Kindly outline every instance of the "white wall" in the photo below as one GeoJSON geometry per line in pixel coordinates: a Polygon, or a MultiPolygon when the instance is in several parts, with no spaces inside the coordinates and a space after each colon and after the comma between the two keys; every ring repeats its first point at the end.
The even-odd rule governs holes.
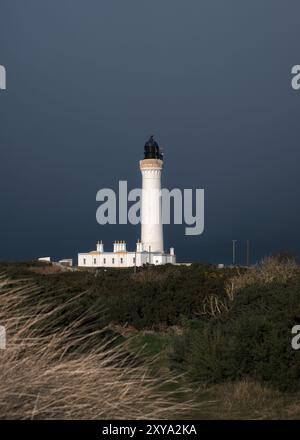
{"type": "Polygon", "coordinates": [[[139,253],[131,252],[123,253],[113,252],[97,253],[82,253],[78,254],[78,267],[108,267],[123,268],[137,266],[141,266],[148,263],[156,265],[160,265],[169,263],[174,264],[176,263],[176,256],[168,254],[154,253],[149,254],[148,252],[139,253]],[[136,258],[136,263],[134,262],[134,258],[136,258]]]}
{"type": "MultiPolygon", "coordinates": [[[[135,266],[134,258],[136,257],[134,252],[121,253],[117,252],[104,252],[106,253],[101,253],[95,254],[97,253],[78,254],[78,266],[83,267],[114,267],[118,268],[125,267],[130,267],[135,266]]],[[[140,261],[138,261],[138,253],[137,256],[137,266],[140,261]]]]}
{"type": "Polygon", "coordinates": [[[163,161],[156,159],[145,159],[140,162],[140,168],[142,175],[142,189],[141,212],[141,240],[144,247],[144,251],[148,252],[150,247],[150,252],[163,252],[164,248],[163,243],[162,209],[161,202],[161,174],[163,165],[163,161]]]}

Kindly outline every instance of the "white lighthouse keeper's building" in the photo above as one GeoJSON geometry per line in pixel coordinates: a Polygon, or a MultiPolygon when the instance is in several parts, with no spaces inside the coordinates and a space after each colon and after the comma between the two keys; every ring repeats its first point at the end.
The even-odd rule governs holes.
{"type": "Polygon", "coordinates": [[[161,181],[161,175],[163,167],[163,155],[159,146],[152,135],[144,147],[144,159],[140,161],[140,168],[142,175],[141,225],[141,241],[138,240],[135,251],[127,252],[125,241],[114,241],[112,252],[105,252],[102,241],[97,243],[96,250],[86,253],[78,253],[78,266],[83,267],[108,267],[123,268],[148,264],[160,265],[169,263],[176,264],[176,258],[174,248],[170,248],[170,253],[164,253],[162,214],[161,181]]]}

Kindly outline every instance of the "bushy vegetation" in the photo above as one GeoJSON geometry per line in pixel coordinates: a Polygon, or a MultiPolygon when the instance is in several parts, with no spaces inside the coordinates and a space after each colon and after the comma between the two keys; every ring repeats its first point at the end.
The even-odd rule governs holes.
{"type": "Polygon", "coordinates": [[[63,318],[65,325],[71,322],[89,309],[101,318],[98,325],[103,325],[103,314],[105,318],[105,325],[112,322],[124,325],[131,325],[138,329],[159,329],[163,327],[181,324],[183,320],[188,320],[203,314],[203,305],[207,298],[213,295],[221,299],[226,299],[225,281],[235,274],[236,270],[218,270],[211,266],[195,264],[190,267],[176,267],[172,266],[156,267],[149,267],[138,270],[136,274],[131,270],[100,269],[96,270],[56,273],[49,275],[39,274],[36,269],[43,266],[26,264],[17,266],[1,266],[14,278],[30,278],[41,290],[39,296],[41,301],[45,300],[56,305],[64,304],[76,296],[76,301],[72,301],[67,309],[63,311],[63,318]]]}
{"type": "Polygon", "coordinates": [[[229,301],[227,311],[214,316],[210,319],[194,321],[184,335],[177,338],[171,358],[176,368],[186,371],[193,380],[214,383],[230,380],[238,380],[242,378],[249,377],[269,383],[281,389],[297,390],[300,386],[300,353],[291,348],[291,328],[300,322],[300,275],[294,264],[289,266],[295,270],[286,277],[277,276],[284,271],[289,264],[267,260],[251,274],[241,275],[241,279],[238,283],[241,287],[229,301]],[[270,270],[273,266],[273,277],[270,270]]]}
{"type": "Polygon", "coordinates": [[[158,352],[164,347],[163,359],[169,359],[168,364],[175,372],[186,373],[190,380],[202,383],[220,383],[250,380],[262,382],[282,390],[300,390],[300,353],[291,348],[291,328],[300,322],[300,274],[298,265],[290,258],[266,258],[259,266],[248,269],[219,269],[208,265],[194,264],[190,267],[167,266],[139,268],[135,274],[132,270],[105,269],[45,274],[44,265],[30,263],[18,265],[7,265],[2,267],[15,279],[31,279],[39,288],[39,302],[61,307],[56,314],[55,323],[58,327],[70,325],[88,312],[90,319],[84,330],[91,333],[109,325],[111,329],[132,328],[141,334],[140,340],[153,341],[153,349],[148,349],[148,353],[158,352]],[[160,337],[142,336],[144,332],[150,330],[158,335],[168,331],[167,344],[160,344],[160,337]],[[181,330],[169,332],[174,327],[181,330]]]}
{"type": "Polygon", "coordinates": [[[89,330],[83,334],[81,330],[86,326],[81,322],[75,321],[71,324],[55,330],[44,325],[44,321],[49,322],[49,317],[57,316],[58,308],[37,302],[38,290],[32,290],[32,286],[16,282],[12,283],[10,279],[0,277],[0,323],[5,326],[7,334],[7,348],[0,351],[0,419],[148,419],[171,418],[174,414],[184,416],[192,411],[194,406],[190,398],[190,390],[186,388],[178,389],[183,399],[179,402],[172,391],[166,391],[166,387],[177,382],[173,378],[166,374],[156,378],[150,376],[148,365],[136,365],[121,345],[114,347],[106,343],[88,345],[83,353],[74,348],[84,345],[90,337],[89,330]],[[29,296],[32,301],[28,302],[29,296]]]}

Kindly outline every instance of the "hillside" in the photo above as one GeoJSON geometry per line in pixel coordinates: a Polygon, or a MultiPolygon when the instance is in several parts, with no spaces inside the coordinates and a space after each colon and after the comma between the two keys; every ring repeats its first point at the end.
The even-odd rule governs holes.
{"type": "MultiPolygon", "coordinates": [[[[149,267],[141,268],[135,273],[131,270],[100,269],[59,272],[50,265],[32,262],[13,264],[1,263],[0,272],[24,286],[35,286],[36,292],[27,298],[27,306],[34,310],[37,304],[50,306],[59,310],[43,324],[42,332],[65,328],[80,320],[78,329],[81,335],[91,334],[90,344],[102,344],[104,339],[114,338],[114,345],[125,344],[127,355],[135,357],[137,363],[150,362],[153,378],[165,371],[174,375],[185,374],[179,381],[185,385],[193,385],[200,407],[191,415],[198,418],[300,418],[300,353],[291,348],[291,328],[300,322],[300,272],[297,264],[288,259],[268,258],[259,266],[249,269],[220,269],[207,265],[149,267]]],[[[74,348],[81,352],[89,349],[89,343],[74,348]]]]}

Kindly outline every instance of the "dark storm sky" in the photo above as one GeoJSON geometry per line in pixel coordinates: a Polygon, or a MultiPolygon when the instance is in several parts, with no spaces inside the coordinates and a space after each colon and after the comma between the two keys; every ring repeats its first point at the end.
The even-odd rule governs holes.
{"type": "Polygon", "coordinates": [[[95,219],[97,190],[106,187],[116,188],[120,179],[128,180],[129,189],[141,185],[138,161],[142,156],[144,142],[152,132],[164,147],[166,160],[163,178],[163,187],[205,188],[205,232],[199,237],[185,237],[183,226],[165,227],[165,247],[175,246],[179,261],[195,260],[217,262],[231,262],[231,238],[240,240],[238,252],[241,263],[245,239],[251,239],[253,261],[277,249],[289,249],[300,255],[299,163],[300,93],[290,88],[291,66],[300,63],[300,0],[151,0],[46,0],[0,0],[0,63],[7,68],[7,91],[0,91],[0,181],[1,185],[0,260],[20,260],[49,255],[54,258],[68,257],[94,248],[97,239],[103,239],[108,251],[114,239],[125,239],[132,250],[140,233],[136,226],[99,226],[95,219]]]}

